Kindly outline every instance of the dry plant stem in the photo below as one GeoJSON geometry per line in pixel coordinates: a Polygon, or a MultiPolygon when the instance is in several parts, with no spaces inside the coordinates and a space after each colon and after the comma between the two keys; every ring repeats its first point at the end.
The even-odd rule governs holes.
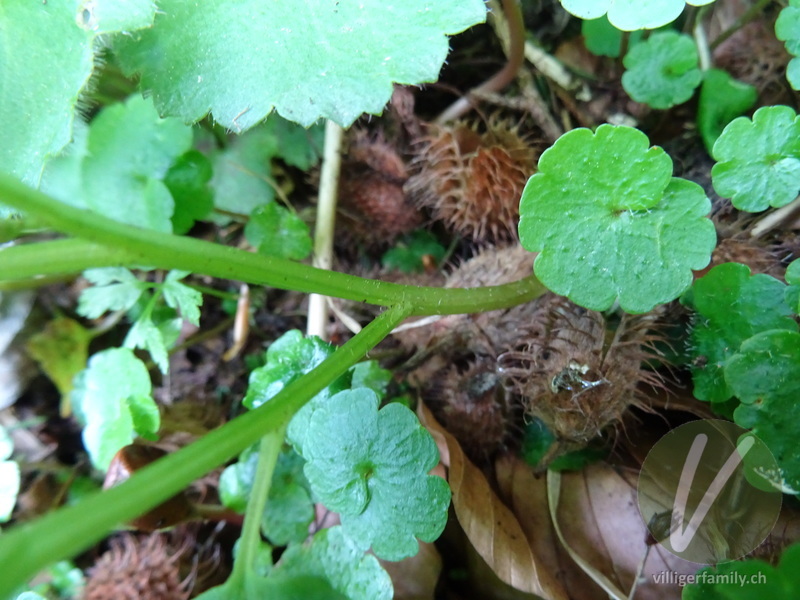
{"type": "Polygon", "coordinates": [[[520,0],[502,0],[503,10],[507,22],[510,41],[508,52],[508,60],[505,66],[496,74],[472,90],[465,96],[459,99],[436,118],[436,124],[442,125],[461,116],[470,110],[472,105],[470,96],[477,92],[497,92],[505,88],[515,77],[524,60],[524,42],[525,32],[520,0]]]}
{"type": "Polygon", "coordinates": [[[711,51],[715,50],[716,48],[739,30],[745,25],[752,21],[759,16],[763,9],[773,2],[773,0],[760,0],[744,13],[740,18],[736,20],[734,24],[712,42],[710,46],[711,51]]]}
{"type": "MultiPolygon", "coordinates": [[[[333,245],[338,185],[341,168],[341,148],[343,137],[343,129],[332,121],[328,120],[325,127],[325,138],[316,218],[313,265],[319,269],[330,270],[332,263],[333,245]]],[[[309,299],[307,335],[314,335],[327,340],[328,302],[326,297],[318,294],[310,294],[309,299]]]]}
{"type": "Polygon", "coordinates": [[[697,18],[693,28],[693,35],[698,52],[700,70],[704,72],[710,70],[712,63],[711,52],[709,47],[707,38],[703,24],[702,18],[697,18]]]}
{"type": "Polygon", "coordinates": [[[780,225],[795,217],[800,211],[800,196],[790,203],[769,213],[757,222],[750,231],[750,236],[754,238],[758,238],[780,225]]]}

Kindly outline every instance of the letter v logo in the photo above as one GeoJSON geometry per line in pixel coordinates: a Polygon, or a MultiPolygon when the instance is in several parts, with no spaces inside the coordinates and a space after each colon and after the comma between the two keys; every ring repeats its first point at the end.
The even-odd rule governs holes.
{"type": "Polygon", "coordinates": [[[672,516],[672,526],[670,530],[670,543],[675,551],[682,552],[688,547],[715,501],[721,493],[723,488],[733,475],[744,457],[755,444],[755,439],[751,436],[744,437],[730,455],[709,486],[685,528],[684,526],[689,493],[693,481],[701,458],[709,437],[702,433],[696,436],[689,451],[682,470],[674,502],[672,516]]]}

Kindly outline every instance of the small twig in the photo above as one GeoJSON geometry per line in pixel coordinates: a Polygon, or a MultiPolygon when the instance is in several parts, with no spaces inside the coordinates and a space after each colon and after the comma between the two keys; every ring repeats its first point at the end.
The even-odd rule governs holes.
{"type": "Polygon", "coordinates": [[[800,213],[800,196],[790,203],[767,214],[754,225],[750,232],[751,237],[758,238],[800,213]]]}
{"type": "MultiPolygon", "coordinates": [[[[503,10],[507,27],[509,43],[506,51],[508,60],[501,70],[452,104],[434,121],[440,125],[457,118],[466,113],[471,107],[471,96],[476,93],[487,92],[498,92],[506,87],[516,76],[524,60],[524,42],[525,32],[520,0],[502,0],[503,10]]],[[[497,20],[502,18],[499,12],[494,14],[497,20]]]]}
{"type": "MultiPolygon", "coordinates": [[[[332,267],[333,244],[338,185],[341,166],[341,148],[343,140],[343,129],[332,121],[328,120],[325,127],[325,138],[316,217],[313,266],[328,270],[332,267]]],[[[307,335],[315,335],[327,340],[328,303],[325,296],[310,294],[309,301],[307,328],[307,335]]]]}

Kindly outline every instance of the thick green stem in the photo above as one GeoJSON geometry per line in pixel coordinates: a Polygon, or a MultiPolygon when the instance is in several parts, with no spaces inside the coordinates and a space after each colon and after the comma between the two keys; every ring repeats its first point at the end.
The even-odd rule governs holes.
{"type": "Polygon", "coordinates": [[[472,313],[513,306],[540,296],[545,290],[533,276],[507,285],[468,289],[448,289],[399,285],[315,268],[291,261],[259,255],[197,239],[172,235],[139,228],[115,221],[94,213],[66,205],[26,186],[8,175],[0,174],[0,202],[35,215],[55,229],[85,239],[33,244],[0,249],[0,280],[18,280],[40,275],[50,275],[77,272],[84,268],[106,266],[146,266],[165,269],[178,269],[232,280],[388,306],[403,302],[411,306],[413,315],[472,313]],[[71,250],[69,255],[57,256],[57,251],[71,250]],[[36,254],[54,259],[52,265],[36,254]],[[107,246],[105,257],[98,246],[107,246]],[[47,244],[63,244],[55,250],[47,244]]]}
{"type": "Polygon", "coordinates": [[[89,497],[75,505],[57,510],[27,524],[17,525],[0,535],[0,565],[6,566],[0,579],[0,598],[5,598],[50,563],[75,555],[101,540],[117,525],[149,510],[177,493],[198,478],[235,456],[269,432],[282,428],[305,403],[362,358],[410,313],[410,307],[403,303],[387,310],[310,373],[290,384],[272,399],[257,409],[244,414],[179,451],[169,455],[138,472],[121,485],[89,497]]]}
{"type": "Polygon", "coordinates": [[[259,546],[261,526],[264,510],[268,497],[274,471],[280,451],[284,442],[286,427],[284,426],[263,437],[260,443],[256,473],[248,502],[243,528],[239,543],[239,553],[235,561],[231,578],[238,581],[238,586],[243,587],[247,572],[253,568],[259,546]]]}

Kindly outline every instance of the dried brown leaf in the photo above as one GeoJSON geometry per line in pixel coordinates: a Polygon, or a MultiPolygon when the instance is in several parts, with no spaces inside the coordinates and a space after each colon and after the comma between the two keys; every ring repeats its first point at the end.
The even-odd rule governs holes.
{"type": "Polygon", "coordinates": [[[535,554],[514,514],[505,506],[492,489],[483,473],[466,457],[455,438],[442,428],[427,408],[420,402],[419,413],[421,422],[429,429],[439,445],[442,459],[449,468],[448,479],[452,492],[452,501],[458,521],[475,549],[502,581],[519,590],[536,594],[548,600],[568,600],[568,596],[555,574],[540,557],[535,554]]]}

